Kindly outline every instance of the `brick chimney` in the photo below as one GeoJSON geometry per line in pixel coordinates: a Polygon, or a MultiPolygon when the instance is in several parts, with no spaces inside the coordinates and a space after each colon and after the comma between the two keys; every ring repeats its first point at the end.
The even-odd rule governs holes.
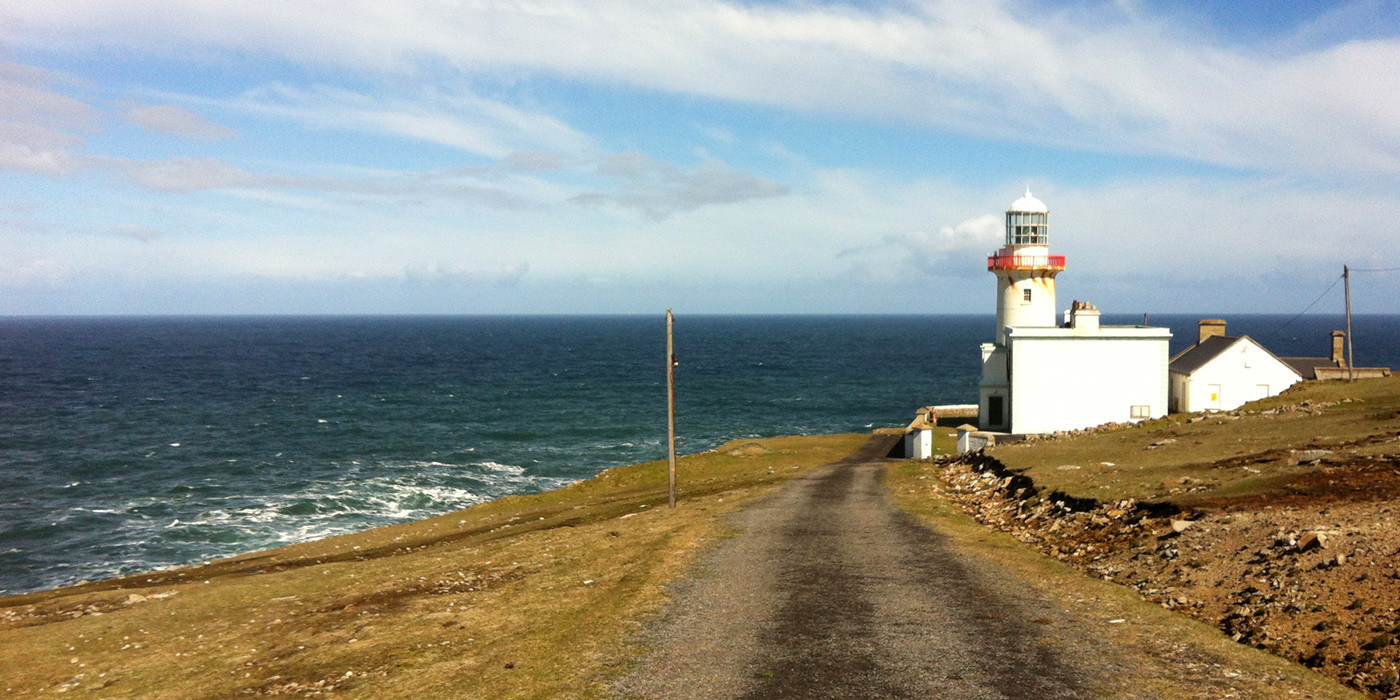
{"type": "Polygon", "coordinates": [[[1339,330],[1335,330],[1331,332],[1332,344],[1332,360],[1336,366],[1344,368],[1347,366],[1345,356],[1345,350],[1346,332],[1339,330]]]}
{"type": "Polygon", "coordinates": [[[1199,334],[1198,344],[1214,336],[1224,336],[1226,331],[1226,321],[1221,319],[1206,319],[1198,322],[1199,334]]]}

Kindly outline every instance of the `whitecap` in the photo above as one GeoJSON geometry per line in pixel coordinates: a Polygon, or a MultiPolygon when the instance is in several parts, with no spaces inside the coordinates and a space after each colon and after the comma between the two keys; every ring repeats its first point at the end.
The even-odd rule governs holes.
{"type": "Polygon", "coordinates": [[[518,475],[524,473],[524,468],[516,465],[510,465],[492,461],[474,463],[470,466],[476,466],[497,472],[518,475]]]}

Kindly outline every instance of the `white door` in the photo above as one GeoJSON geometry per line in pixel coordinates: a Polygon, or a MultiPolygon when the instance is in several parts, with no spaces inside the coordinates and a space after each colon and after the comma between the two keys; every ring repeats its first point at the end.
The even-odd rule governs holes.
{"type": "Polygon", "coordinates": [[[1222,404],[1222,386],[1219,384],[1210,384],[1208,387],[1209,393],[1205,408],[1209,410],[1218,410],[1222,404]]]}

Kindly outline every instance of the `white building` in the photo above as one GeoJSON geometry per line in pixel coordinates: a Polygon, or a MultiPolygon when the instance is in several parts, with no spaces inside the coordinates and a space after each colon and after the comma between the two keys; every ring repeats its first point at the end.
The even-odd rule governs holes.
{"type": "Polygon", "coordinates": [[[1198,342],[1172,359],[1169,366],[1171,409],[1175,412],[1187,412],[1232,410],[1248,402],[1275,395],[1303,379],[1298,370],[1273,354],[1247,335],[1235,337],[1225,335],[1226,322],[1222,320],[1213,319],[1200,321],[1198,342]]]}
{"type": "Polygon", "coordinates": [[[1168,405],[1168,329],[1142,326],[1100,326],[1100,312],[1090,304],[1077,302],[1065,313],[1063,325],[1057,325],[1055,276],[1066,268],[1065,257],[1049,254],[1048,208],[1028,191],[1007,210],[1005,245],[988,259],[988,269],[998,277],[996,342],[982,344],[982,376],[979,386],[979,422],[982,430],[1019,434],[1046,433],[1164,416],[1168,405]]]}

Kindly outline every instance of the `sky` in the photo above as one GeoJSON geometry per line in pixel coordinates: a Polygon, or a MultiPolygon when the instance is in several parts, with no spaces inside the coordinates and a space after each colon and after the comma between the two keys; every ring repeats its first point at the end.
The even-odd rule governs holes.
{"type": "Polygon", "coordinates": [[[1083,299],[1110,313],[1339,313],[1342,266],[1351,265],[1354,309],[1363,313],[1397,313],[1400,238],[1400,0],[1317,1],[1201,0],[882,2],[668,0],[8,0],[0,3],[0,315],[206,314],[482,314],[705,313],[994,313],[995,283],[984,259],[1002,244],[1004,211],[1028,188],[1049,206],[1051,252],[1069,257],[1058,281],[1061,308],[1083,299]]]}

